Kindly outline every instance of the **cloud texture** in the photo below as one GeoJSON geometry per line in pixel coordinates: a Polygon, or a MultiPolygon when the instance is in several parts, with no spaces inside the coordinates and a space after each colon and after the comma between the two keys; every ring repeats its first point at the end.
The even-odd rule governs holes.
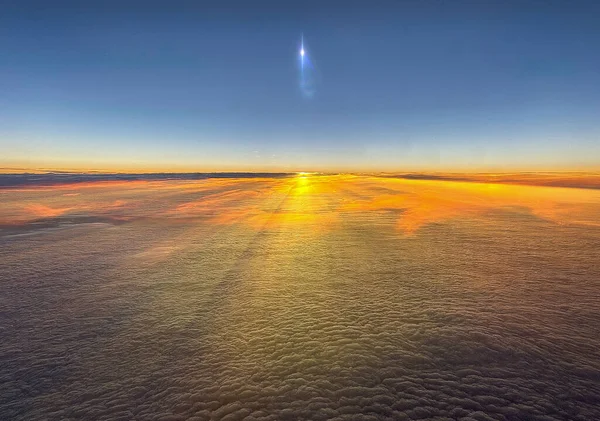
{"type": "Polygon", "coordinates": [[[133,181],[27,187],[2,191],[0,254],[0,420],[382,420],[591,420],[600,418],[600,266],[599,192],[588,190],[345,176],[211,180],[133,181]]]}

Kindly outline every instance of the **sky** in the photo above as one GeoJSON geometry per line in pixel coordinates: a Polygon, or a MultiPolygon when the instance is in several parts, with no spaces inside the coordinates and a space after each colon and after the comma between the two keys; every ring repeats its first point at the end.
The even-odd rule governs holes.
{"type": "Polygon", "coordinates": [[[600,170],[600,27],[597,23],[600,7],[596,2],[523,1],[519,2],[365,1],[328,2],[220,1],[118,2],[4,1],[0,13],[0,167],[7,169],[55,169],[129,171],[443,171],[600,170]],[[299,57],[302,38],[307,55],[299,57]]]}

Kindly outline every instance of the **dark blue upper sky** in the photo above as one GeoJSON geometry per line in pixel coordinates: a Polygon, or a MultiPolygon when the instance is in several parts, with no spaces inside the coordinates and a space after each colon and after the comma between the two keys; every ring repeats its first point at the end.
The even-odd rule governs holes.
{"type": "Polygon", "coordinates": [[[356,1],[336,2],[240,1],[74,2],[24,1],[0,5],[0,145],[4,151],[0,166],[109,169],[334,170],[404,170],[581,168],[600,165],[600,5],[595,2],[450,2],[356,1]],[[314,95],[308,96],[301,90],[299,44],[303,33],[307,55],[305,70],[313,81],[314,95]]]}

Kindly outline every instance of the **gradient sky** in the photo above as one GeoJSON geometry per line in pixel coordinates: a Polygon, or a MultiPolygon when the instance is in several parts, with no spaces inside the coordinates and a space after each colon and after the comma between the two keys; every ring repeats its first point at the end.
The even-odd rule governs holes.
{"type": "Polygon", "coordinates": [[[384,1],[365,2],[170,1],[120,2],[8,1],[0,9],[0,168],[23,168],[187,171],[288,170],[401,171],[581,169],[600,169],[600,2],[418,2],[384,1]],[[307,99],[299,88],[299,44],[302,33],[313,68],[315,95],[307,99]]]}

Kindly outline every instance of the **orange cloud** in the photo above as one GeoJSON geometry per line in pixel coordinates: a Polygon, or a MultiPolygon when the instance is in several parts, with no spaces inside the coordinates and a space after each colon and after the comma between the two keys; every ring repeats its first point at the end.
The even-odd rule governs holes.
{"type": "Polygon", "coordinates": [[[41,204],[33,204],[24,206],[24,210],[30,214],[38,218],[45,218],[56,217],[64,214],[75,208],[72,207],[58,208],[52,208],[48,206],[41,204]]]}
{"type": "Polygon", "coordinates": [[[600,219],[600,191],[591,189],[564,188],[506,184],[428,180],[414,180],[342,175],[334,176],[305,175],[291,178],[183,180],[106,182],[76,184],[77,192],[72,191],[75,185],[3,190],[0,205],[0,224],[26,223],[35,219],[56,217],[77,210],[78,214],[99,215],[125,220],[147,218],[184,223],[195,221],[202,224],[225,225],[244,224],[253,229],[271,229],[301,225],[317,235],[339,226],[346,221],[374,221],[378,215],[386,215],[376,223],[391,223],[402,235],[416,235],[421,228],[428,225],[463,218],[491,218],[496,211],[529,214],[557,224],[580,224],[598,226],[600,219]]]}
{"type": "Polygon", "coordinates": [[[600,203],[600,193],[593,190],[509,185],[466,182],[389,179],[381,179],[370,184],[397,191],[396,195],[389,193],[384,195],[369,197],[346,204],[341,208],[344,212],[381,212],[398,211],[397,228],[406,234],[413,234],[420,228],[429,224],[461,217],[483,216],[495,210],[521,211],[525,210],[535,216],[561,224],[572,223],[596,225],[600,203]]]}

